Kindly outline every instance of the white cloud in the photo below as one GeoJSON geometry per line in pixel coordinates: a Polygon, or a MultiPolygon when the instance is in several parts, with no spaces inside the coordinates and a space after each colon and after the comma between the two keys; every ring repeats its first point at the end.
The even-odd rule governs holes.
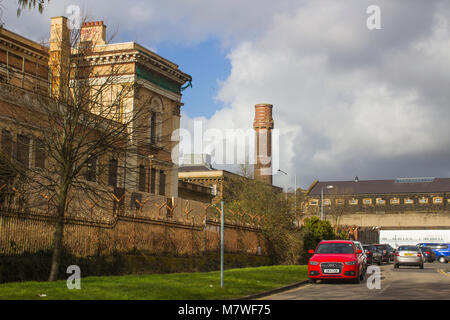
{"type": "MultiPolygon", "coordinates": [[[[218,99],[232,107],[217,112],[207,123],[220,128],[232,124],[237,127],[248,127],[253,120],[253,105],[260,102],[274,103],[275,126],[281,129],[280,154],[282,169],[290,174],[292,185],[294,172],[303,188],[316,179],[351,179],[356,175],[363,179],[392,178],[399,176],[450,176],[450,130],[447,124],[450,118],[449,95],[450,66],[449,62],[450,38],[448,20],[450,9],[444,2],[433,2],[426,6],[419,2],[408,2],[409,6],[389,1],[378,1],[382,11],[383,30],[367,31],[365,9],[370,2],[358,1],[341,2],[329,1],[310,1],[307,5],[288,13],[272,15],[272,19],[266,19],[268,28],[259,38],[240,43],[228,54],[232,67],[231,74],[222,84],[218,99]]],[[[275,179],[281,185],[286,185],[286,177],[280,176],[275,179]]]]}
{"type": "MultiPolygon", "coordinates": [[[[36,40],[48,34],[48,21],[51,16],[64,14],[65,4],[81,4],[87,14],[97,20],[103,19],[109,28],[116,26],[120,32],[147,46],[156,47],[159,41],[198,43],[212,36],[218,37],[230,48],[228,56],[232,67],[229,77],[223,81],[217,99],[225,106],[209,119],[202,118],[205,128],[249,128],[252,124],[255,103],[265,102],[274,104],[275,126],[281,130],[280,153],[282,171],[287,171],[292,186],[294,172],[301,187],[306,187],[315,179],[350,179],[357,174],[361,179],[392,178],[399,176],[450,176],[450,130],[448,124],[450,117],[449,101],[450,65],[448,61],[450,54],[450,4],[444,0],[376,1],[381,8],[382,30],[369,31],[366,27],[366,9],[373,1],[363,0],[336,1],[332,0],[243,1],[239,0],[222,1],[198,0],[146,1],[135,0],[124,2],[119,0],[89,1],[51,1],[43,16],[25,11],[20,19],[15,18],[15,1],[10,0],[3,18],[7,28],[36,40]]],[[[281,175],[275,179],[278,184],[285,185],[288,179],[281,175]]],[[[190,127],[194,119],[183,117],[183,126],[190,127]]]]}

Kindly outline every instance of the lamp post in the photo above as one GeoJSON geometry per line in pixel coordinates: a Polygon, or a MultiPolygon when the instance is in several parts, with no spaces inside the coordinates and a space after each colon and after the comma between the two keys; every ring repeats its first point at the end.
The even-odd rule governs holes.
{"type": "MultiPolygon", "coordinates": [[[[289,175],[285,172],[279,169],[278,168],[278,172],[285,174],[287,176],[289,175]]],[[[287,185],[286,188],[286,201],[287,201],[288,187],[287,185]]]]}
{"type": "Polygon", "coordinates": [[[323,214],[323,190],[326,189],[333,189],[334,187],[335,186],[329,185],[327,186],[322,188],[321,191],[321,219],[322,221],[324,217],[323,214]]]}
{"type": "Polygon", "coordinates": [[[223,288],[224,284],[224,202],[222,199],[221,204],[221,231],[220,235],[221,241],[221,288],[223,288]]]}

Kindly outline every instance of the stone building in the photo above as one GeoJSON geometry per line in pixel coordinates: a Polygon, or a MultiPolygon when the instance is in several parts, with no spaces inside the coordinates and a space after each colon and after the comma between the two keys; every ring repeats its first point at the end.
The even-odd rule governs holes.
{"type": "Polygon", "coordinates": [[[450,227],[450,178],[400,178],[393,180],[360,180],[356,177],[353,181],[315,181],[306,192],[307,198],[305,205],[307,215],[321,215],[321,194],[323,190],[323,207],[324,217],[334,223],[353,225],[368,227],[418,227],[435,228],[450,227]]]}
{"type": "Polygon", "coordinates": [[[187,183],[203,186],[209,188],[212,196],[212,202],[217,203],[226,197],[227,190],[226,185],[236,179],[240,179],[245,178],[240,175],[226,170],[219,170],[212,167],[211,162],[211,157],[208,155],[185,155],[185,159],[188,159],[183,165],[179,167],[178,174],[180,184],[187,183]]]}
{"type": "MultiPolygon", "coordinates": [[[[108,179],[116,187],[132,192],[141,192],[172,197],[178,197],[178,168],[171,158],[171,151],[177,142],[170,139],[172,132],[180,127],[180,111],[183,86],[192,80],[188,74],[182,72],[176,64],[160,56],[135,42],[117,43],[108,43],[106,39],[106,27],[102,21],[84,23],[81,30],[79,42],[76,46],[72,46],[66,17],[53,17],[51,21],[49,46],[31,41],[4,28],[0,28],[0,83],[2,93],[12,87],[22,90],[17,101],[6,94],[0,94],[0,108],[3,112],[0,121],[2,133],[0,143],[3,153],[25,163],[29,166],[46,166],[45,152],[39,147],[39,125],[33,123],[34,117],[29,111],[16,112],[23,120],[9,114],[7,110],[13,108],[17,111],[33,99],[33,93],[50,97],[64,94],[62,83],[68,79],[67,68],[72,59],[81,59],[81,69],[76,81],[87,81],[93,94],[111,74],[109,70],[119,70],[114,76],[114,83],[107,92],[102,92],[101,99],[110,103],[114,100],[120,87],[126,84],[138,84],[139,89],[133,92],[118,108],[112,120],[121,122],[125,111],[137,112],[136,108],[145,115],[144,123],[138,124],[147,129],[141,132],[137,132],[130,143],[136,151],[125,159],[116,159],[112,154],[108,165],[115,161],[115,177],[108,179]]],[[[97,168],[102,163],[97,163],[92,168],[97,168]]],[[[103,101],[97,101],[100,106],[103,101]]]]}

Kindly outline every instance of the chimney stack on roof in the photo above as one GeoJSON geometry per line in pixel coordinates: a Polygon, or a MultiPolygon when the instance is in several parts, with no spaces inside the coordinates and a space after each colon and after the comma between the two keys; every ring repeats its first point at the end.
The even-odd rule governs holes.
{"type": "Polygon", "coordinates": [[[91,46],[102,45],[106,45],[106,26],[103,21],[92,21],[90,22],[84,22],[81,29],[80,42],[85,43],[90,42],[91,46]]]}
{"type": "Polygon", "coordinates": [[[51,95],[55,98],[63,99],[68,95],[69,82],[68,74],[71,50],[70,33],[67,22],[68,22],[67,18],[62,16],[51,18],[51,29],[49,43],[50,43],[49,60],[49,67],[51,74],[51,95]]]}

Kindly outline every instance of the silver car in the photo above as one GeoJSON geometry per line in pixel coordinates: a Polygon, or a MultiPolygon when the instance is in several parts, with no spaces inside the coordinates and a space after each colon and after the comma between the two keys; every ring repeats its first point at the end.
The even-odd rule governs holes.
{"type": "Polygon", "coordinates": [[[394,259],[394,268],[399,268],[400,265],[415,266],[419,266],[422,270],[424,267],[424,258],[419,246],[406,245],[404,246],[399,246],[395,252],[394,259]]]}

